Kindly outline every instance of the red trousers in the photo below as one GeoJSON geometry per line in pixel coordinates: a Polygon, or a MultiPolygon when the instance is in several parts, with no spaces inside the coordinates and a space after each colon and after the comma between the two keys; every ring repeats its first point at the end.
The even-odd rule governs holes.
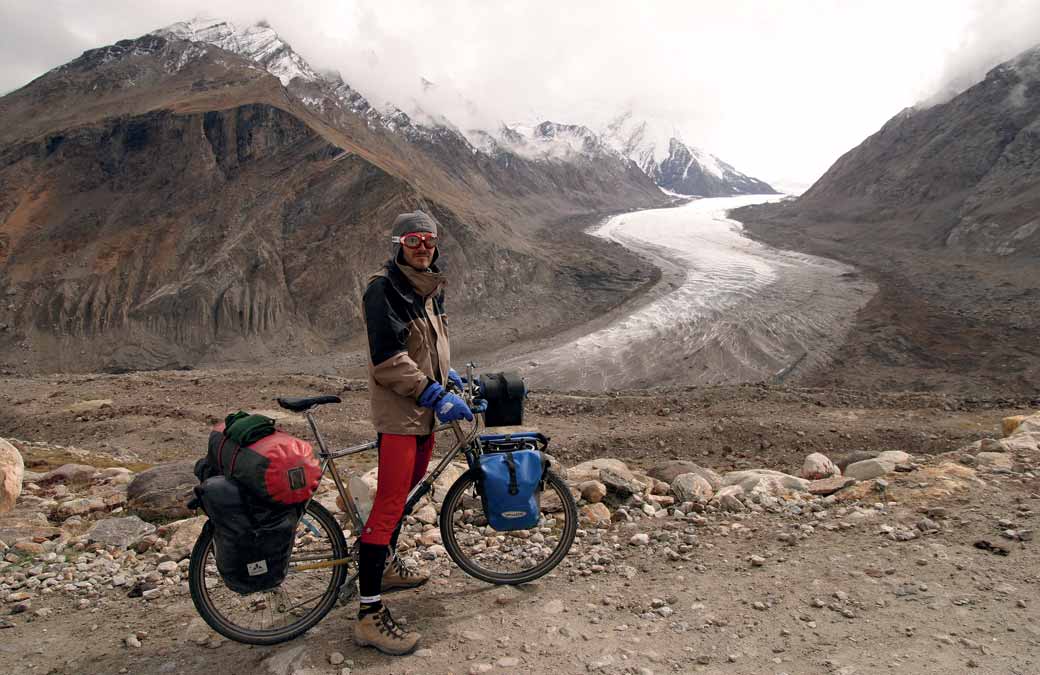
{"type": "Polygon", "coordinates": [[[407,495],[425,476],[435,443],[434,434],[424,436],[381,434],[379,438],[377,491],[371,511],[361,535],[361,543],[386,546],[390,543],[392,536],[402,517],[407,495]]]}

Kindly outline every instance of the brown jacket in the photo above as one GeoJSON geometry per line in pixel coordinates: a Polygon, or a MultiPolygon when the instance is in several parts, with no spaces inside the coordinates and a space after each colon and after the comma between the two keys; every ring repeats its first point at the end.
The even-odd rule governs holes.
{"type": "Polygon", "coordinates": [[[435,267],[424,273],[391,259],[380,272],[371,276],[364,295],[363,308],[369,347],[369,385],[372,420],[377,432],[407,435],[424,435],[430,433],[435,422],[433,410],[418,405],[418,399],[431,380],[445,385],[450,367],[450,350],[448,332],[444,314],[443,278],[435,267]]]}

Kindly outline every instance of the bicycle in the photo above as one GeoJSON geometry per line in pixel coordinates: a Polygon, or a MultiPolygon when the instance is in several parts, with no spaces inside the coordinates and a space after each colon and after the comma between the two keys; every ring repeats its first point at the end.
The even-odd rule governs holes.
{"type": "MultiPolygon", "coordinates": [[[[283,583],[273,590],[243,596],[225,587],[217,570],[214,554],[212,526],[207,522],[194,546],[189,565],[189,587],[196,610],[211,628],[229,639],[247,644],[272,645],[296,638],[321,621],[339,602],[344,605],[356,593],[358,540],[348,543],[348,536],[361,531],[364,521],[351,490],[334,463],[338,459],[377,448],[375,441],[330,452],[312,414],[322,405],[342,402],[338,396],[276,399],[282,408],[303,414],[317,443],[323,476],[328,472],[343,503],[349,532],[345,532],[331,512],[311,496],[299,521],[289,571],[283,583]]],[[[535,432],[481,435],[487,403],[479,399],[471,364],[463,396],[475,417],[468,432],[459,421],[436,426],[434,432],[452,431],[456,437],[452,448],[408,495],[403,518],[431,491],[436,480],[461,452],[469,468],[447,489],[438,520],[443,547],[455,564],[470,576],[496,585],[526,584],[547,574],[565,558],[575,538],[578,520],[577,505],[565,481],[550,468],[544,477],[540,520],[533,529],[498,533],[488,526],[482,510],[476,459],[485,452],[499,452],[528,446],[544,450],[549,440],[535,432]],[[508,569],[493,569],[496,564],[508,569]]]]}

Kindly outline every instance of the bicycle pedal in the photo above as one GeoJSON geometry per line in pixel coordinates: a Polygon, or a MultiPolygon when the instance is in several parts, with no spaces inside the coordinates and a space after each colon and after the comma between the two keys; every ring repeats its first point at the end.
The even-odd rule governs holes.
{"type": "Polygon", "coordinates": [[[358,594],[357,579],[358,574],[354,574],[346,580],[340,589],[337,602],[340,606],[344,606],[352,600],[352,598],[358,594]]]}

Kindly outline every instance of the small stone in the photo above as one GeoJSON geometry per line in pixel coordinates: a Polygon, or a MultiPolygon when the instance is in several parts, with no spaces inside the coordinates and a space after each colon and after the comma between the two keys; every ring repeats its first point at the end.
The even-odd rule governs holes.
{"type": "Polygon", "coordinates": [[[136,635],[132,634],[124,638],[125,645],[129,648],[141,648],[142,644],[136,635]]]}
{"type": "Polygon", "coordinates": [[[635,546],[645,546],[649,544],[649,535],[645,533],[638,533],[633,535],[629,541],[629,544],[635,546]]]}
{"type": "Polygon", "coordinates": [[[434,506],[427,504],[414,514],[414,517],[420,522],[425,524],[432,525],[437,522],[437,514],[434,506]]]}
{"type": "Polygon", "coordinates": [[[331,653],[328,658],[331,665],[338,665],[342,664],[346,660],[343,654],[337,651],[331,653]]]}
{"type": "Polygon", "coordinates": [[[767,605],[763,602],[759,601],[755,601],[752,605],[753,609],[760,611],[764,611],[768,609],[767,605]]]}
{"type": "Polygon", "coordinates": [[[500,668],[514,668],[518,666],[520,662],[517,657],[502,657],[496,661],[495,665],[500,668]]]}
{"type": "Polygon", "coordinates": [[[588,504],[581,507],[579,516],[582,520],[595,525],[608,525],[611,521],[611,513],[607,506],[600,502],[588,504]]]}
{"type": "Polygon", "coordinates": [[[753,566],[759,567],[765,565],[766,559],[758,555],[751,555],[749,560],[753,566]]]}
{"type": "Polygon", "coordinates": [[[559,599],[553,599],[546,603],[543,608],[543,612],[550,614],[559,614],[563,612],[565,607],[563,601],[559,599]]]}
{"type": "Polygon", "coordinates": [[[607,493],[606,486],[601,482],[597,480],[584,481],[577,486],[583,499],[591,504],[600,503],[607,493]]]}
{"type": "Polygon", "coordinates": [[[167,561],[160,563],[157,567],[158,571],[163,574],[169,575],[176,572],[178,570],[178,566],[177,562],[171,561],[167,561]]]}
{"type": "Polygon", "coordinates": [[[468,671],[470,675],[479,675],[483,673],[487,673],[491,671],[495,667],[491,664],[485,663],[478,663],[470,667],[469,671],[468,671]]]}

